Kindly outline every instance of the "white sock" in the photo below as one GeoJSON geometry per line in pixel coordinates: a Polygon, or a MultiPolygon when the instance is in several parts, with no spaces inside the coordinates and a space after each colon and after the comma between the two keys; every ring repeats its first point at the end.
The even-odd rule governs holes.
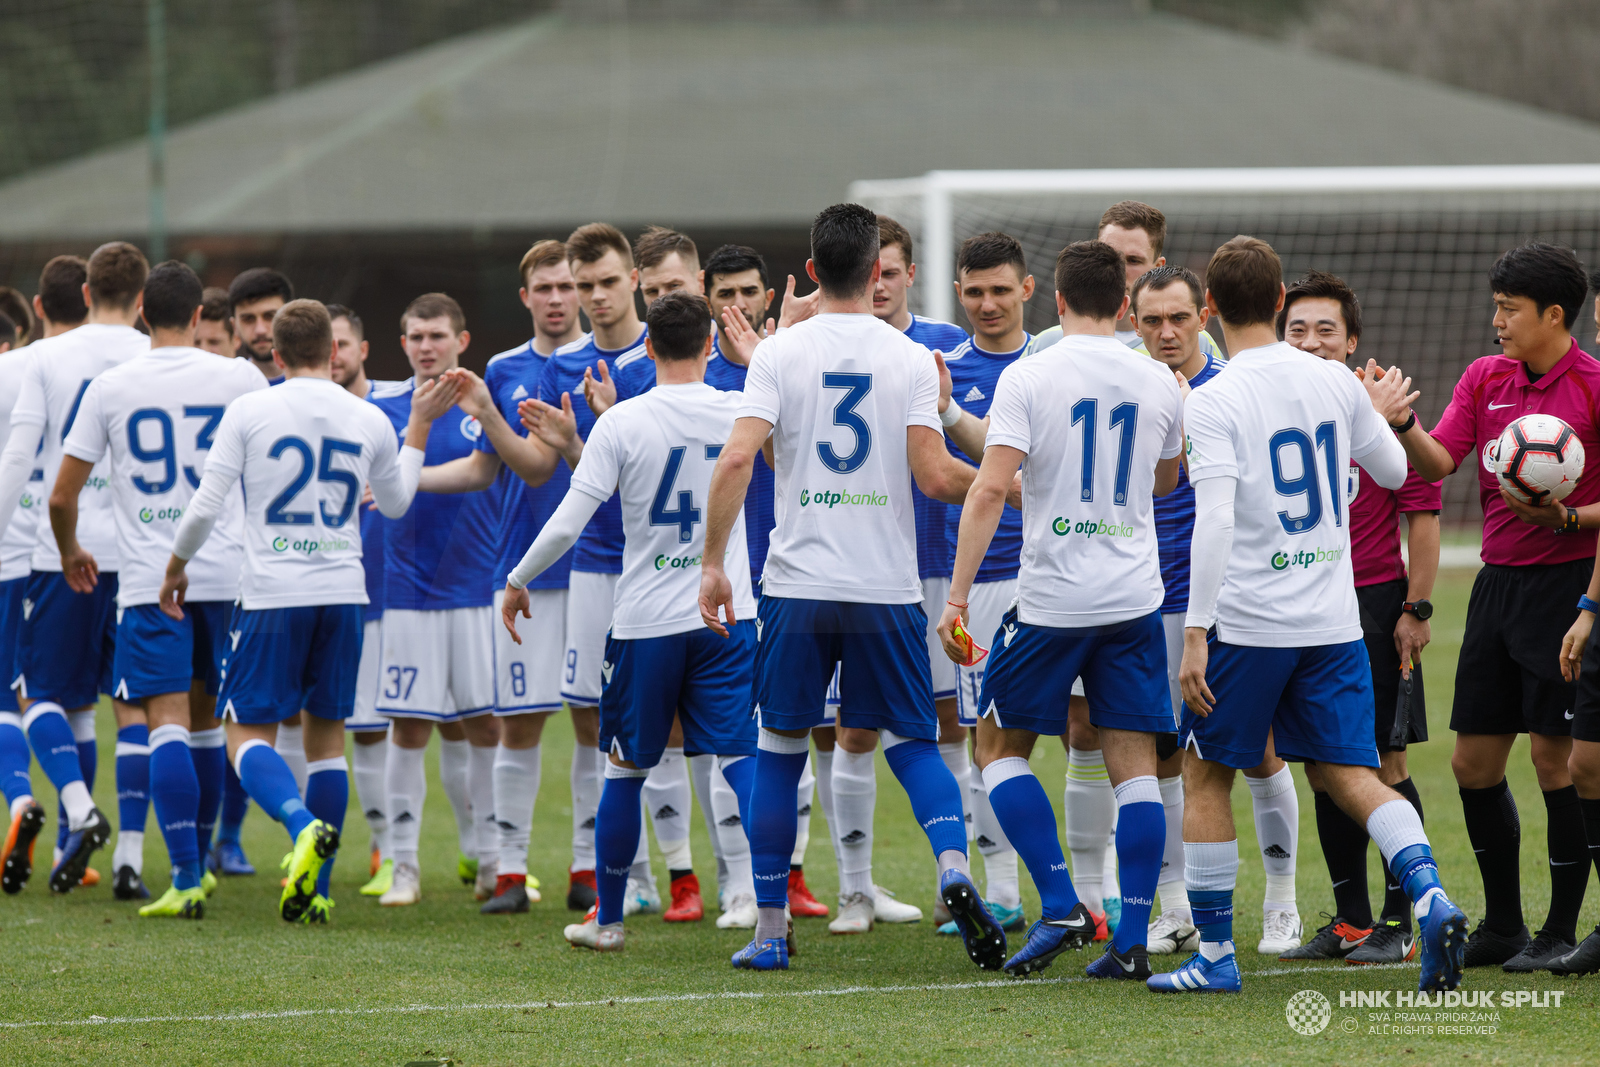
{"type": "Polygon", "coordinates": [[[395,863],[418,866],[420,826],[427,789],[424,761],[426,748],[411,749],[392,743],[386,763],[387,806],[390,822],[390,842],[395,863]]]}
{"type": "MultiPolygon", "coordinates": [[[[1239,861],[1237,839],[1224,842],[1184,842],[1186,884],[1192,892],[1232,892],[1236,890],[1239,861]]],[[[1233,941],[1211,942],[1201,940],[1201,950],[1205,959],[1212,962],[1234,951],[1233,941]]]]}
{"type": "Polygon", "coordinates": [[[791,857],[791,867],[803,866],[805,854],[809,843],[809,833],[816,779],[809,753],[797,789],[797,830],[795,844],[791,857]]]}
{"type": "Polygon", "coordinates": [[[353,745],[352,777],[357,797],[370,831],[372,847],[378,849],[381,860],[392,859],[387,811],[386,771],[390,742],[386,737],[377,743],[353,745]]]}
{"type": "Polygon", "coordinates": [[[710,754],[701,754],[688,758],[690,778],[696,802],[701,811],[712,850],[717,863],[717,876],[719,891],[725,888],[728,873],[716,824],[712,802],[713,787],[712,782],[715,770],[717,757],[710,754]]]}
{"type": "Polygon", "coordinates": [[[838,840],[839,836],[835,830],[836,826],[833,796],[833,770],[835,749],[826,751],[817,748],[814,752],[817,799],[829,828],[829,838],[836,862],[836,869],[842,866],[842,854],[838,840]]]}
{"type": "Polygon", "coordinates": [[[10,818],[15,819],[29,802],[35,801],[31,794],[24,794],[11,801],[9,808],[10,818]]]}
{"type": "Polygon", "coordinates": [[[294,777],[302,799],[304,798],[308,774],[308,764],[303,741],[303,726],[284,723],[279,725],[273,748],[289,767],[294,777]]]}
{"type": "Polygon", "coordinates": [[[689,840],[691,790],[687,762],[682,748],[670,748],[665,750],[660,760],[647,776],[642,795],[654,827],[657,843],[670,870],[692,870],[692,855],[689,840]]]}
{"type": "Polygon", "coordinates": [[[475,852],[469,853],[477,856],[481,866],[498,863],[500,836],[495,805],[494,770],[498,752],[497,745],[469,745],[469,792],[475,827],[475,852]]]}
{"type": "Polygon", "coordinates": [[[594,871],[596,862],[595,841],[595,824],[601,788],[601,755],[598,748],[578,744],[574,748],[569,773],[572,808],[572,871],[594,871]]]}
{"type": "Polygon", "coordinates": [[[1158,883],[1161,914],[1176,913],[1186,922],[1193,922],[1184,875],[1184,856],[1182,834],[1184,802],[1182,779],[1176,776],[1158,781],[1164,809],[1166,836],[1158,883]]]}
{"type": "Polygon", "coordinates": [[[1266,876],[1264,910],[1296,910],[1295,881],[1299,814],[1297,794],[1289,767],[1285,767],[1266,779],[1246,778],[1253,800],[1254,820],[1266,876]]]}
{"type": "Polygon", "coordinates": [[[1103,904],[1099,898],[1103,885],[1107,842],[1114,829],[1116,804],[1101,750],[1080,750],[1070,749],[1064,794],[1065,836],[1071,856],[1073,881],[1076,891],[1087,907],[1097,915],[1103,914],[1103,904]]]}
{"type": "Polygon", "coordinates": [[[86,825],[95,807],[85,783],[80,780],[69,783],[59,791],[59,801],[67,812],[69,830],[77,830],[86,825]]]}
{"type": "Polygon", "coordinates": [[[873,822],[877,792],[874,752],[851,753],[841,747],[835,749],[832,772],[833,803],[837,820],[832,829],[840,854],[839,876],[841,900],[856,893],[873,896],[872,870],[873,822]]]}
{"type": "Polygon", "coordinates": [[[128,865],[138,874],[142,874],[143,848],[145,835],[143,831],[126,831],[118,830],[117,841],[113,854],[112,867],[114,872],[128,865]]]}
{"type": "Polygon", "coordinates": [[[1102,900],[1120,900],[1121,892],[1119,883],[1115,837],[1115,823],[1104,853],[1101,894],[1102,900]]]}
{"type": "Polygon", "coordinates": [[[1398,798],[1378,806],[1367,819],[1366,828],[1370,838],[1378,847],[1386,867],[1398,852],[1414,845],[1428,845],[1429,841],[1414,808],[1404,798],[1398,798]]]}
{"type": "Polygon", "coordinates": [[[1009,841],[995,816],[989,800],[989,792],[981,771],[976,764],[969,764],[968,788],[976,848],[984,857],[985,879],[985,899],[1011,909],[1020,905],[1020,885],[1017,853],[1009,841]]]}
{"type": "MultiPolygon", "coordinates": [[[[937,745],[939,754],[959,786],[970,781],[971,765],[965,729],[958,729],[961,740],[937,745]]],[[[963,820],[968,842],[975,840],[970,791],[962,788],[963,812],[963,820]]]]}
{"type": "Polygon", "coordinates": [[[523,749],[508,748],[502,743],[496,750],[492,773],[495,816],[497,820],[498,852],[498,874],[526,874],[531,826],[541,778],[541,745],[523,749]]]}
{"type": "Polygon", "coordinates": [[[752,860],[748,839],[739,815],[737,795],[722,773],[721,766],[723,761],[719,760],[713,771],[711,782],[711,807],[722,854],[727,866],[726,882],[719,881],[719,886],[725,889],[725,903],[731,903],[736,896],[754,893],[752,860]]]}
{"type": "Polygon", "coordinates": [[[465,739],[454,741],[440,737],[439,778],[451,805],[458,829],[458,848],[461,854],[470,857],[477,855],[476,827],[471,804],[471,743],[465,739]]]}

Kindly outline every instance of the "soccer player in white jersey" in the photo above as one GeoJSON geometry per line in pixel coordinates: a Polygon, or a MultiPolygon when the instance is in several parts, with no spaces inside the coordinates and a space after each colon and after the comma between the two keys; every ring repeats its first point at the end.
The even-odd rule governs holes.
{"type": "Polygon", "coordinates": [[[723,561],[740,516],[755,454],[773,436],[776,518],[763,584],[752,704],[760,725],[760,748],[748,825],[759,911],[754,937],[734,958],[735,967],[787,969],[785,893],[796,828],[794,795],[809,752],[808,733],[823,720],[825,692],[839,663],[842,706],[859,729],[879,729],[887,761],[902,785],[939,862],[941,891],[975,963],[993,970],[1004,960],[1004,934],[988,914],[968,874],[961,790],[938,753],[921,584],[916,572],[910,488],[913,475],[928,496],[950,503],[962,501],[975,471],[948,455],[938,429],[936,364],[926,350],[872,315],[871,292],[880,270],[878,218],[860,205],[842,204],[823,209],[813,224],[808,272],[823,291],[819,315],[761,342],[754,351],[738,422],[713,475],[699,605],[708,626],[726,633],[725,619],[735,619],[734,590],[723,561]]]}
{"type": "Polygon", "coordinates": [[[1168,370],[1115,341],[1112,330],[1127,308],[1120,253],[1101,241],[1067,245],[1055,263],[1056,303],[1064,334],[1062,343],[1004,370],[995,388],[984,459],[963,512],[951,590],[938,630],[951,659],[970,659],[971,639],[958,639],[953,628],[970,616],[969,594],[1019,468],[1022,474],[1024,546],[1016,600],[996,630],[979,700],[976,752],[996,818],[1030,869],[1041,895],[1042,918],[1030,928],[1026,945],[1004,964],[1017,977],[1045,968],[1061,952],[1090,942],[1098,925],[1068,877],[1047,795],[1027,764],[1037,737],[1065,733],[1072,679],[1082,677],[1120,808],[1117,841],[1122,873],[1124,919],[1104,954],[1086,969],[1092,978],[1137,979],[1151,975],[1144,941],[1160,865],[1165,823],[1156,778],[1156,736],[1171,727],[1160,607],[1163,596],[1152,501],[1177,485],[1182,439],[1180,388],[1168,370]]]}
{"type": "MultiPolygon", "coordinates": [[[[80,503],[80,539],[100,560],[101,579],[92,595],[78,595],[67,585],[55,540],[47,524],[40,524],[24,599],[24,622],[13,684],[24,710],[24,727],[42,767],[60,794],[65,816],[50,888],[66,893],[83,879],[91,853],[107,841],[110,825],[94,805],[90,793],[95,762],[94,707],[99,693],[111,693],[118,555],[107,473],[99,468],[84,490],[80,503]]],[[[90,381],[102,371],[148,351],[148,339],[132,327],[148,268],[142,252],[130,244],[115,242],[100,246],[89,259],[86,284],[87,324],[29,347],[26,373],[11,418],[10,434],[0,461],[0,528],[8,524],[32,471],[42,467],[44,485],[53,485],[61,463],[63,442],[90,381]]],[[[139,794],[123,811],[124,819],[119,849],[128,866],[139,863],[148,793],[148,757],[135,756],[117,770],[127,772],[118,785],[119,794],[139,794]]],[[[113,698],[121,742],[142,750],[146,742],[138,708],[113,698]]],[[[138,897],[144,888],[129,884],[124,892],[138,897]]]]}
{"type": "Polygon", "coordinates": [[[1281,757],[1316,762],[1330,794],[1346,813],[1364,825],[1413,904],[1422,932],[1420,990],[1453,989],[1461,982],[1467,918],[1446,896],[1416,809],[1378,779],[1371,682],[1352,575],[1345,489],[1352,459],[1381,486],[1397,490],[1407,478],[1406,454],[1360,384],[1346,369],[1277,340],[1274,319],[1285,300],[1280,261],[1270,245],[1242,235],[1218,248],[1207,269],[1206,306],[1222,321],[1230,366],[1186,401],[1187,464],[1196,495],[1190,597],[1180,678],[1185,705],[1178,732],[1185,756],[1185,867],[1190,903],[1201,940],[1199,952],[1174,971],[1149,978],[1152,990],[1227,992],[1242,988],[1231,931],[1238,851],[1229,794],[1236,771],[1260,764],[1269,730],[1281,757]]]}
{"type": "MultiPolygon", "coordinates": [[[[151,333],[151,351],[99,374],[84,392],[50,499],[51,520],[69,587],[90,596],[98,583],[97,560],[77,538],[79,496],[97,464],[107,460],[119,556],[114,692],[121,701],[140,705],[148,727],[150,796],[173,868],[173,881],[163,897],[139,910],[142,916],[202,917],[208,888],[216,884],[201,864],[224,789],[225,739],[214,712],[243,556],[243,503],[236,489],[230,491],[211,540],[193,561],[187,608],[181,621],[169,618],[158,608],[159,592],[176,529],[203,474],[206,455],[228,405],[240,396],[267,387],[260,374],[242,362],[198,350],[192,343],[203,300],[201,281],[188,266],[171,260],[152,269],[144,287],[140,312],[151,333]]],[[[115,873],[120,887],[133,873],[122,866],[115,873]]]]}
{"type": "Polygon", "coordinates": [[[358,507],[365,485],[385,515],[398,518],[411,504],[430,426],[454,402],[455,383],[424,383],[414,395],[402,450],[384,414],[331,381],[332,332],[327,310],[317,301],[296,300],[279,309],[273,321],[273,367],[287,379],[280,387],[252,392],[230,404],[215,432],[200,483],[177,529],[159,596],[162,611],[181,621],[190,580],[187,568],[217,526],[235,486],[242,485],[245,504],[243,569],[220,700],[231,759],[248,794],[287,830],[293,844],[278,913],[287,921],[326,922],[329,904],[319,876],[336,851],[348,797],[343,720],[351,714],[362,639],[362,606],[366,598],[358,507]],[[287,764],[272,747],[277,725],[305,709],[309,773],[304,799],[287,764]]]}
{"type": "Polygon", "coordinates": [[[525,584],[573,545],[590,518],[614,494],[621,495],[625,558],[604,662],[600,738],[608,757],[596,830],[599,900],[583,922],[566,926],[565,937],[574,945],[609,951],[623,947],[624,896],[641,833],[640,800],[646,774],[668,748],[677,718],[688,751],[716,755],[746,811],[754,768],[755,726],[749,715],[749,683],[755,640],[754,608],[741,518],[736,519],[727,557],[739,584],[728,619],[732,641],[705,630],[698,613],[698,571],[704,548],[706,503],[713,466],[733,426],[741,394],[714,389],[702,382],[709,349],[710,317],[705,301],[690,291],[662,295],[648,310],[650,356],[657,364],[657,388],[613,406],[595,423],[566,497],[508,579],[503,608],[506,627],[514,633],[517,615],[529,616],[525,584]]]}

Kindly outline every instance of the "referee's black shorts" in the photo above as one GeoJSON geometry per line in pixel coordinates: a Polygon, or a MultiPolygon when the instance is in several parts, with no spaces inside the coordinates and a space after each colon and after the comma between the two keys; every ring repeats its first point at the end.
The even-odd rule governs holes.
{"type": "Polygon", "coordinates": [[[1600,742],[1600,647],[1596,646],[1600,638],[1600,626],[1595,626],[1584,651],[1571,724],[1571,735],[1573,739],[1589,742],[1600,742]]]}
{"type": "Polygon", "coordinates": [[[1409,744],[1428,740],[1422,670],[1419,662],[1412,671],[1409,682],[1402,678],[1399,654],[1395,646],[1394,633],[1400,618],[1408,587],[1406,578],[1356,588],[1362,630],[1370,664],[1374,697],[1375,742],[1379,752],[1402,750],[1409,744]]]}
{"type": "Polygon", "coordinates": [[[1577,600],[1586,593],[1594,561],[1585,559],[1564,563],[1517,566],[1484,565],[1473,585],[1459,657],[1450,729],[1459,733],[1490,734],[1532,733],[1568,737],[1574,721],[1577,685],[1561,678],[1559,658],[1563,638],[1577,615],[1577,600]]]}

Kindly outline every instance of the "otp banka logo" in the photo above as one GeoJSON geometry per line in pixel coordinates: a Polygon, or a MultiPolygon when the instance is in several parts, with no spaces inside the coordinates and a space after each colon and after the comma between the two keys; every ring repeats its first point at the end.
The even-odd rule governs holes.
{"type": "Polygon", "coordinates": [[[467,415],[462,420],[459,428],[462,435],[470,441],[476,442],[482,435],[482,425],[475,417],[467,415]]]}
{"type": "Polygon", "coordinates": [[[1308,568],[1317,564],[1336,562],[1342,559],[1344,549],[1340,548],[1330,549],[1317,548],[1306,550],[1300,550],[1291,555],[1281,550],[1275,553],[1271,558],[1271,565],[1275,571],[1284,571],[1292,567],[1308,568]]]}
{"type": "Polygon", "coordinates": [[[178,521],[184,513],[184,508],[163,508],[154,510],[145,506],[139,512],[139,518],[141,522],[147,524],[157,520],[168,521],[178,521]]]}
{"type": "Polygon", "coordinates": [[[321,552],[336,551],[351,548],[353,543],[345,539],[331,538],[311,538],[291,540],[279,535],[272,542],[273,550],[280,553],[291,550],[308,556],[321,552]]]}
{"type": "Polygon", "coordinates": [[[19,506],[25,509],[31,509],[34,505],[35,499],[30,493],[24,492],[19,501],[19,506]]]}

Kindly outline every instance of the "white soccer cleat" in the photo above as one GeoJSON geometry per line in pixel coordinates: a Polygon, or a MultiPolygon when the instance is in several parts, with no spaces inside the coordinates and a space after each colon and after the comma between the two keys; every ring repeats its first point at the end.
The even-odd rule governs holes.
{"type": "Polygon", "coordinates": [[[1147,952],[1151,955],[1162,955],[1198,952],[1199,940],[1198,930],[1191,922],[1172,912],[1163,912],[1147,929],[1147,952]]]}
{"type": "Polygon", "coordinates": [[[720,929],[753,929],[757,922],[757,906],[755,896],[751,893],[739,893],[731,897],[726,908],[716,921],[716,926],[720,929]]]}
{"type": "Polygon", "coordinates": [[[841,900],[838,915],[828,923],[829,933],[845,935],[866,933],[872,929],[874,921],[874,901],[862,893],[855,893],[841,900]]]}
{"type": "Polygon", "coordinates": [[[626,883],[624,902],[624,915],[645,914],[655,914],[661,911],[661,899],[658,890],[653,886],[642,885],[631,876],[626,883]]]}
{"type": "Polygon", "coordinates": [[[394,868],[391,886],[379,899],[379,904],[383,906],[403,906],[417,904],[420,899],[420,873],[417,867],[408,863],[397,863],[394,868]]]}
{"type": "Polygon", "coordinates": [[[923,914],[920,908],[897,900],[892,892],[875,885],[874,918],[876,922],[896,924],[916,923],[922,920],[923,914]]]}
{"type": "Polygon", "coordinates": [[[480,862],[475,882],[474,893],[475,899],[480,902],[486,901],[494,896],[498,877],[498,858],[480,862]]]}
{"type": "Polygon", "coordinates": [[[1269,909],[1264,912],[1263,935],[1258,945],[1258,952],[1263,955],[1275,957],[1300,946],[1303,934],[1302,922],[1296,911],[1269,909]]]}
{"type": "Polygon", "coordinates": [[[936,896],[933,911],[933,921],[936,929],[953,922],[953,916],[948,907],[940,896],[936,896]]]}
{"type": "Polygon", "coordinates": [[[622,922],[602,926],[598,923],[596,909],[591,909],[583,922],[565,926],[563,936],[574,947],[582,947],[601,952],[620,951],[624,946],[624,931],[622,922]]]}

